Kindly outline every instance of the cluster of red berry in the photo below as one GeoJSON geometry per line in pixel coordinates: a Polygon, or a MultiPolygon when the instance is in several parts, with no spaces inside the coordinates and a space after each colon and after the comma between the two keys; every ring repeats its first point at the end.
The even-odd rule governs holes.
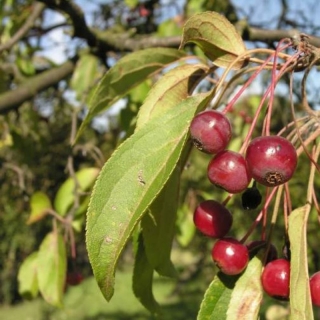
{"type": "MultiPolygon", "coordinates": [[[[206,110],[195,116],[190,125],[190,135],[195,146],[201,151],[214,156],[209,163],[207,173],[210,182],[231,194],[242,193],[242,203],[245,209],[254,209],[261,203],[261,195],[255,186],[256,182],[268,187],[276,187],[290,180],[294,173],[297,165],[297,153],[295,148],[289,140],[280,136],[263,136],[252,139],[246,148],[244,154],[232,151],[226,149],[232,137],[232,128],[230,122],[224,113],[214,110],[206,110]],[[248,187],[253,178],[253,187],[248,187]]],[[[194,222],[197,229],[205,235],[212,238],[217,239],[212,250],[212,257],[219,270],[228,275],[237,275],[244,271],[252,254],[263,248],[267,248],[267,242],[261,240],[252,242],[246,245],[234,238],[226,236],[232,225],[233,217],[229,210],[222,204],[214,200],[207,200],[200,203],[194,211],[194,222]]],[[[290,263],[288,259],[278,257],[276,248],[270,243],[267,249],[266,264],[261,277],[262,285],[266,293],[273,297],[285,300],[289,298],[290,263]]],[[[320,272],[310,278],[310,286],[313,304],[320,305],[320,272]]]]}

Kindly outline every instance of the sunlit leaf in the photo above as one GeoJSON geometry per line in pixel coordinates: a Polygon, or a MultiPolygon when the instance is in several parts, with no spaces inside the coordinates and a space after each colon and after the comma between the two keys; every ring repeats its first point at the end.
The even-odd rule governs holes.
{"type": "Polygon", "coordinates": [[[48,196],[44,193],[40,191],[34,193],[31,197],[30,202],[31,212],[29,217],[27,221],[27,224],[31,224],[40,220],[47,214],[47,210],[52,208],[51,202],[48,196]]]}
{"type": "Polygon", "coordinates": [[[38,288],[37,269],[38,261],[37,263],[38,252],[35,252],[31,254],[24,260],[19,269],[18,277],[19,287],[19,294],[25,298],[29,299],[31,298],[35,298],[38,294],[38,288]]]}
{"type": "Polygon", "coordinates": [[[236,283],[233,291],[231,297],[227,314],[227,320],[250,319],[258,319],[258,316],[263,295],[263,292],[261,283],[262,261],[257,257],[253,257],[250,261],[245,271],[240,277],[236,283]]]}
{"type": "Polygon", "coordinates": [[[179,188],[180,172],[179,168],[176,168],[169,179],[166,184],[157,197],[152,203],[148,211],[144,216],[141,223],[145,250],[148,260],[153,269],[157,271],[160,275],[165,276],[172,277],[176,276],[176,271],[170,259],[172,244],[175,232],[175,225],[177,213],[179,188]]]}
{"type": "Polygon", "coordinates": [[[152,84],[152,83],[151,79],[146,79],[148,80],[144,81],[137,86],[132,89],[128,94],[128,96],[131,102],[142,104],[146,98],[151,88],[152,84]]]}
{"type": "Polygon", "coordinates": [[[275,305],[271,305],[266,311],[265,314],[265,318],[268,320],[288,320],[289,318],[290,310],[284,306],[279,305],[277,304],[273,304],[275,305]]]}
{"type": "Polygon", "coordinates": [[[306,232],[307,222],[310,210],[310,205],[305,205],[305,206],[298,208],[291,212],[288,222],[288,231],[290,242],[291,259],[290,262],[291,269],[290,270],[290,305],[291,313],[290,320],[313,320],[313,313],[311,300],[310,296],[309,285],[308,266],[306,232]]]}
{"type": "Polygon", "coordinates": [[[184,204],[178,211],[178,219],[177,223],[178,231],[176,237],[176,238],[178,242],[182,247],[186,247],[189,245],[193,238],[196,232],[196,228],[193,219],[193,212],[190,211],[189,207],[188,207],[184,204]]]}
{"type": "Polygon", "coordinates": [[[231,297],[232,291],[239,276],[229,276],[222,274],[224,273],[219,272],[214,278],[208,288],[202,301],[198,315],[197,320],[217,320],[215,319],[223,320],[227,319],[227,312],[231,297]]]}
{"type": "Polygon", "coordinates": [[[93,190],[87,216],[87,249],[95,277],[103,294],[107,300],[111,299],[114,290],[115,270],[119,256],[138,221],[142,218],[143,214],[167,181],[176,165],[187,137],[189,124],[196,111],[204,108],[208,102],[209,96],[202,94],[189,98],[159,117],[153,118],[129,138],[117,149],[101,171],[93,190]]]}
{"type": "Polygon", "coordinates": [[[38,268],[37,273],[38,277],[39,289],[44,299],[50,304],[59,307],[63,306],[62,305],[63,292],[65,284],[66,269],[67,261],[65,244],[62,236],[56,232],[52,232],[47,234],[40,247],[38,254],[38,268]]]}
{"type": "Polygon", "coordinates": [[[166,112],[167,110],[176,106],[190,94],[198,82],[208,69],[207,66],[199,64],[193,65],[192,64],[179,66],[171,70],[160,79],[156,83],[150,91],[144,103],[140,108],[137,121],[136,128],[138,129],[150,120],[150,118],[166,112]]]}
{"type": "Polygon", "coordinates": [[[89,110],[87,115],[81,125],[77,134],[77,139],[85,128],[95,116],[105,110],[122,97],[133,88],[145,80],[151,75],[160,70],[169,64],[185,56],[185,53],[176,49],[164,48],[150,48],[134,52],[125,56],[116,63],[105,75],[97,86],[89,102],[89,110]]]}
{"type": "Polygon", "coordinates": [[[173,18],[174,19],[169,19],[165,21],[160,24],[159,25],[157,29],[157,34],[159,37],[180,36],[181,34],[181,26],[179,26],[179,21],[175,21],[177,20],[173,18]]]}
{"type": "Polygon", "coordinates": [[[90,168],[84,168],[76,172],[75,176],[77,183],[77,190],[76,187],[76,183],[74,178],[70,177],[62,184],[57,193],[54,201],[54,205],[55,209],[60,215],[64,216],[68,211],[74,202],[75,198],[75,192],[81,193],[87,191],[93,184],[99,173],[99,169],[92,167],[90,168]]]}
{"type": "Polygon", "coordinates": [[[125,0],[125,4],[130,8],[134,8],[138,5],[139,1],[140,0],[125,0]]]}
{"type": "Polygon", "coordinates": [[[142,236],[140,236],[138,240],[138,249],[136,254],[133,275],[133,291],[136,297],[139,299],[143,306],[151,312],[154,313],[158,312],[160,308],[154,297],[152,289],[153,283],[153,277],[154,269],[150,264],[147,258],[143,242],[142,236]]]}
{"type": "Polygon", "coordinates": [[[33,63],[28,56],[17,57],[16,62],[18,67],[23,74],[27,76],[31,76],[35,75],[36,71],[33,63]]]}
{"type": "Polygon", "coordinates": [[[76,93],[78,99],[80,100],[84,93],[87,93],[91,86],[93,86],[95,78],[97,77],[98,66],[99,64],[99,59],[95,56],[91,54],[82,54],[77,62],[76,67],[74,71],[70,82],[70,86],[76,93]]]}
{"type": "Polygon", "coordinates": [[[88,196],[83,197],[78,208],[74,213],[74,214],[71,225],[76,232],[80,232],[82,231],[85,224],[85,214],[87,210],[90,198],[89,194],[88,196]]]}
{"type": "MultiPolygon", "coordinates": [[[[183,37],[181,47],[183,47],[188,43],[194,43],[198,45],[209,59],[216,65],[220,67],[227,67],[237,58],[245,54],[246,53],[246,49],[241,37],[237,32],[234,26],[221,14],[214,12],[202,12],[191,17],[186,23],[184,27],[183,37]]],[[[233,67],[235,69],[240,68],[245,64],[245,59],[241,58],[233,67]]]]}

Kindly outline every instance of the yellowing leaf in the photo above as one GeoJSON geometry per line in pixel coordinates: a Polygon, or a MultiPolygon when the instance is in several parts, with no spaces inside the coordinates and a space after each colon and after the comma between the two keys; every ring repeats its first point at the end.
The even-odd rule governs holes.
{"type": "MultiPolygon", "coordinates": [[[[183,37],[181,47],[183,47],[188,43],[194,43],[198,45],[209,59],[216,65],[220,67],[227,67],[237,58],[245,54],[246,53],[246,49],[242,39],[233,25],[223,16],[215,12],[205,12],[196,14],[187,21],[184,27],[183,37]]],[[[240,68],[245,64],[245,59],[241,58],[234,66],[234,70],[240,68]]]]}
{"type": "Polygon", "coordinates": [[[290,305],[291,313],[290,320],[313,320],[313,310],[310,296],[309,283],[308,268],[306,231],[308,217],[310,210],[310,205],[305,205],[305,206],[298,208],[291,212],[288,221],[288,231],[290,242],[291,259],[290,262],[291,269],[290,270],[290,305]]]}
{"type": "Polygon", "coordinates": [[[27,221],[27,224],[31,224],[40,220],[47,214],[47,209],[51,209],[52,207],[51,202],[47,195],[44,193],[40,191],[34,193],[31,197],[30,202],[31,212],[29,217],[27,221]]]}
{"type": "Polygon", "coordinates": [[[19,269],[18,276],[19,290],[19,294],[25,298],[34,298],[37,296],[38,292],[37,268],[38,263],[37,260],[38,252],[33,252],[35,253],[30,254],[23,262],[19,269]]]}
{"type": "Polygon", "coordinates": [[[44,299],[50,304],[54,306],[61,307],[62,305],[63,292],[65,283],[67,260],[65,244],[62,236],[55,232],[50,232],[45,238],[41,244],[38,254],[38,258],[37,260],[38,266],[37,273],[38,277],[39,289],[44,299]]]}
{"type": "Polygon", "coordinates": [[[256,256],[252,258],[244,272],[237,281],[231,295],[229,306],[227,313],[227,320],[250,319],[258,319],[258,316],[263,295],[263,292],[261,283],[262,261],[256,256]]]}

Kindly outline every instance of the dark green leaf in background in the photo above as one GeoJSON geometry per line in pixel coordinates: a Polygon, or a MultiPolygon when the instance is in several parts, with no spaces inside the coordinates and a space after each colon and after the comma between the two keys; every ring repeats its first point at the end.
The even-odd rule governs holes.
{"type": "Polygon", "coordinates": [[[140,235],[138,242],[138,249],[136,254],[133,275],[133,291],[135,295],[140,301],[143,306],[151,312],[156,313],[160,311],[160,307],[156,301],[152,290],[153,282],[153,278],[154,268],[150,264],[147,257],[145,250],[142,236],[140,235]]]}
{"type": "Polygon", "coordinates": [[[173,277],[177,275],[174,267],[170,259],[170,255],[172,247],[172,243],[175,233],[175,225],[177,214],[180,173],[180,169],[178,166],[173,172],[166,184],[157,197],[152,203],[146,214],[144,216],[141,223],[145,249],[148,261],[153,268],[162,276],[173,277]]]}

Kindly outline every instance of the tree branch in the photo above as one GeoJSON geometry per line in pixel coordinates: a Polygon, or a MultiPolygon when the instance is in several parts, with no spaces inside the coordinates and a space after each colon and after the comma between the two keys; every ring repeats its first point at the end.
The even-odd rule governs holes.
{"type": "Polygon", "coordinates": [[[70,0],[62,0],[58,1],[54,0],[38,0],[44,3],[49,8],[63,12],[67,14],[70,18],[72,22],[74,35],[73,36],[81,39],[85,39],[88,45],[97,56],[105,59],[106,52],[110,50],[116,49],[106,42],[101,40],[88,26],[85,19],[84,14],[80,7],[70,0]]]}
{"type": "Polygon", "coordinates": [[[62,80],[66,78],[72,74],[75,68],[76,58],[68,61],[58,67],[51,69],[33,77],[27,79],[26,83],[23,84],[16,89],[4,93],[0,95],[0,114],[4,114],[11,110],[18,108],[22,103],[34,97],[37,93],[42,91],[52,86],[62,80]]]}
{"type": "MultiPolygon", "coordinates": [[[[113,51],[134,51],[151,47],[169,47],[178,48],[181,41],[181,36],[161,38],[149,35],[145,36],[133,37],[127,34],[115,34],[111,32],[104,32],[100,35],[89,28],[86,23],[83,11],[71,0],[39,0],[35,5],[32,13],[24,25],[15,35],[12,39],[0,47],[0,51],[9,48],[23,37],[33,25],[35,20],[43,10],[44,4],[49,8],[61,11],[69,16],[74,29],[74,36],[86,40],[93,53],[94,53],[104,61],[108,52],[113,51]]],[[[37,93],[50,87],[72,74],[75,67],[75,60],[73,59],[56,68],[44,72],[27,80],[28,82],[23,84],[13,91],[7,92],[0,95],[0,114],[5,113],[20,106],[24,102],[34,97],[37,93]]],[[[244,40],[253,42],[258,41],[268,43],[278,41],[284,38],[290,38],[300,33],[297,29],[285,30],[268,30],[245,26],[241,33],[244,40]]],[[[309,41],[313,46],[320,47],[320,38],[311,36],[309,41]]]]}
{"type": "Polygon", "coordinates": [[[33,10],[31,14],[25,22],[21,27],[13,36],[10,40],[0,46],[0,52],[7,50],[8,50],[16,43],[26,35],[28,31],[32,28],[36,20],[40,15],[44,9],[45,5],[39,2],[36,2],[33,7],[33,10]]]}
{"type": "MultiPolygon", "coordinates": [[[[245,40],[254,42],[257,41],[269,43],[278,41],[284,38],[290,38],[300,34],[301,33],[300,31],[296,29],[284,30],[276,29],[278,30],[264,29],[256,28],[252,27],[248,27],[244,32],[243,35],[243,39],[245,40]]],[[[317,47],[320,47],[320,38],[312,36],[310,36],[309,43],[317,47]]]]}
{"type": "MultiPolygon", "coordinates": [[[[98,52],[98,56],[105,57],[107,51],[133,51],[150,47],[165,47],[163,46],[179,48],[181,37],[158,38],[154,36],[134,37],[129,37],[128,35],[114,34],[105,31],[103,36],[99,36],[98,34],[88,27],[85,20],[83,11],[74,2],[65,0],[55,1],[57,0],[39,0],[47,5],[49,8],[61,11],[67,14],[70,18],[72,22],[74,30],[74,36],[86,40],[89,46],[98,52]]],[[[283,38],[289,38],[299,33],[299,31],[295,29],[287,30],[268,30],[246,26],[242,35],[245,41],[258,41],[268,43],[281,40],[283,38]]],[[[310,36],[310,43],[315,46],[320,47],[320,38],[310,36]]]]}

